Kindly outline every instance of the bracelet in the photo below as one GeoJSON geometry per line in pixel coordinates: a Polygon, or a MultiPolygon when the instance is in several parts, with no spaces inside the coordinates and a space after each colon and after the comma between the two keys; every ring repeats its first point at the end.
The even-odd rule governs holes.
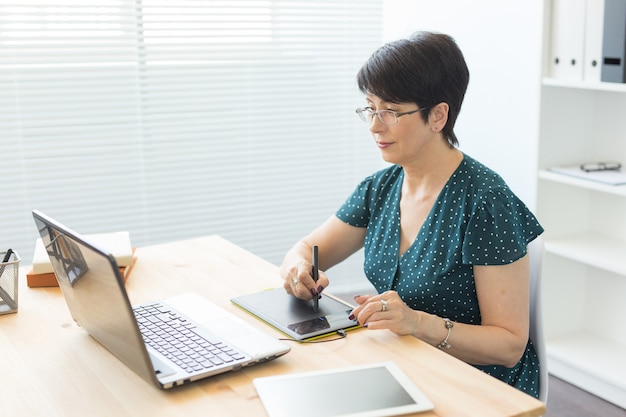
{"type": "Polygon", "coordinates": [[[454,327],[454,323],[449,319],[444,317],[445,326],[448,332],[447,335],[444,340],[437,345],[437,348],[441,349],[446,348],[444,349],[449,349],[452,347],[448,342],[451,333],[451,329],[454,327]]]}

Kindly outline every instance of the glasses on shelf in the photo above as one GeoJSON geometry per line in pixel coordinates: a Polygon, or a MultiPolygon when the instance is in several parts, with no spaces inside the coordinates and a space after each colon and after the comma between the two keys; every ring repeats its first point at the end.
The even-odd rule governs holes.
{"type": "Polygon", "coordinates": [[[369,107],[363,108],[357,108],[356,112],[362,121],[371,124],[371,123],[375,115],[380,121],[380,122],[386,125],[394,125],[398,123],[398,118],[405,115],[409,115],[418,112],[423,111],[429,109],[426,107],[420,108],[412,111],[404,112],[397,112],[390,110],[383,110],[375,111],[369,107]]]}
{"type": "Polygon", "coordinates": [[[617,162],[609,161],[611,162],[600,162],[584,163],[580,165],[580,169],[586,172],[612,171],[619,171],[621,168],[621,163],[617,162]]]}

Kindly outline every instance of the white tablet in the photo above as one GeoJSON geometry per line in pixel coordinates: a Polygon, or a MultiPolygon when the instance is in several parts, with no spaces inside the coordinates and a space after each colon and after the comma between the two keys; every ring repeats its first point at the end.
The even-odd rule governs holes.
{"type": "Polygon", "coordinates": [[[393,416],[432,410],[434,405],[394,362],[383,362],[336,369],[288,374],[257,378],[253,382],[269,417],[364,417],[378,417],[393,416]]]}

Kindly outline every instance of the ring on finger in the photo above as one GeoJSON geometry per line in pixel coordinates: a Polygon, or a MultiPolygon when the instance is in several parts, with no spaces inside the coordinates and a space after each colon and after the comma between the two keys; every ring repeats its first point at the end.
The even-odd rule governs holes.
{"type": "Polygon", "coordinates": [[[381,307],[381,311],[383,312],[388,311],[388,302],[385,300],[380,299],[381,307]]]}
{"type": "Polygon", "coordinates": [[[292,280],[294,286],[297,286],[299,282],[299,279],[298,278],[294,278],[293,281],[292,280]]]}

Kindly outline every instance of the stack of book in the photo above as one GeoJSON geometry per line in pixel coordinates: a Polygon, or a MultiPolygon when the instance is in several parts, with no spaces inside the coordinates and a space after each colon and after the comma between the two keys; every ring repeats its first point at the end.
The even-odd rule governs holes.
{"type": "MultiPolygon", "coordinates": [[[[132,247],[130,240],[129,232],[118,232],[86,235],[94,244],[108,251],[114,256],[119,267],[124,282],[126,281],[136,260],[134,254],[135,248],[132,247]]],[[[53,271],[52,265],[49,258],[41,238],[38,238],[36,242],[31,271],[26,274],[28,287],[51,287],[58,286],[57,279],[53,271]]]]}

